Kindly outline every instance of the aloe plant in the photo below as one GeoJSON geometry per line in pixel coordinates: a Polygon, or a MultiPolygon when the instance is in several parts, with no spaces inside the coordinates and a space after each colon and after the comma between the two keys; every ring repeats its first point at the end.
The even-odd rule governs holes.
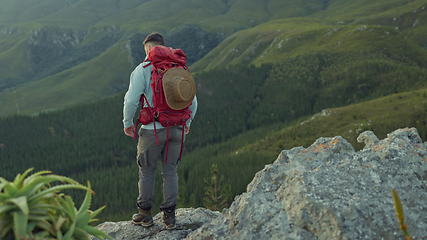
{"type": "Polygon", "coordinates": [[[41,171],[29,175],[34,169],[28,169],[22,174],[18,174],[12,182],[0,177],[0,239],[18,239],[22,240],[31,239],[47,239],[80,240],[89,239],[90,234],[101,239],[112,239],[112,238],[89,224],[96,221],[95,217],[102,211],[104,206],[95,211],[89,209],[91,202],[91,197],[94,192],[91,189],[90,183],[86,186],[80,184],[74,180],[66,177],[52,174],[50,171],[41,171]],[[67,189],[78,189],[86,191],[85,199],[78,210],[74,202],[71,197],[61,192],[67,189]]]}

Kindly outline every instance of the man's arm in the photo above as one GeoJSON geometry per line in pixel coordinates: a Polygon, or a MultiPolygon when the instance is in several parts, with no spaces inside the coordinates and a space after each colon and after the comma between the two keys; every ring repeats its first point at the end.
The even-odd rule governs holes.
{"type": "Polygon", "coordinates": [[[187,120],[186,124],[188,129],[190,128],[191,123],[195,116],[197,111],[198,106],[197,97],[195,96],[190,107],[189,106],[189,111],[190,109],[192,113],[191,114],[191,118],[187,120]]]}
{"type": "Polygon", "coordinates": [[[131,73],[129,86],[128,90],[125,95],[124,99],[123,116],[123,120],[124,130],[128,129],[134,126],[133,120],[135,112],[138,107],[140,97],[143,93],[145,88],[145,80],[143,72],[144,69],[140,66],[139,66],[131,73]]]}

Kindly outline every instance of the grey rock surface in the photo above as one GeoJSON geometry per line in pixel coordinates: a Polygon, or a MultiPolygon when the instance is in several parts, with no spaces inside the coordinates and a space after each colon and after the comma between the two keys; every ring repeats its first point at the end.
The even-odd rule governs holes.
{"type": "MultiPolygon", "coordinates": [[[[406,128],[397,130],[387,135],[386,139],[380,140],[371,132],[364,132],[358,138],[366,144],[364,150],[356,151],[343,137],[319,138],[309,148],[299,147],[282,151],[276,161],[258,172],[243,194],[237,196],[231,206],[222,213],[201,209],[178,209],[178,220],[181,225],[177,230],[168,231],[157,225],[150,230],[132,226],[128,223],[105,223],[99,227],[108,232],[117,239],[177,239],[200,240],[227,239],[329,239],[403,239],[394,211],[391,191],[394,187],[399,193],[404,209],[409,230],[414,239],[423,239],[427,237],[427,142],[423,143],[415,128],[406,128]]],[[[156,222],[160,222],[158,214],[156,222]]]]}
{"type": "Polygon", "coordinates": [[[358,136],[357,141],[360,143],[364,143],[366,148],[368,148],[378,143],[379,140],[377,136],[371,131],[365,131],[358,136]]]}
{"type": "MultiPolygon", "coordinates": [[[[130,221],[114,222],[106,222],[99,225],[98,228],[107,233],[115,239],[118,240],[135,240],[139,239],[150,240],[183,239],[190,233],[213,219],[222,216],[219,212],[212,211],[202,208],[193,209],[195,208],[182,208],[177,210],[176,215],[177,221],[176,228],[172,230],[166,229],[162,221],[162,213],[158,213],[154,218],[154,225],[148,228],[132,224],[130,221]]],[[[92,240],[99,240],[96,238],[92,238],[92,240]]]]}

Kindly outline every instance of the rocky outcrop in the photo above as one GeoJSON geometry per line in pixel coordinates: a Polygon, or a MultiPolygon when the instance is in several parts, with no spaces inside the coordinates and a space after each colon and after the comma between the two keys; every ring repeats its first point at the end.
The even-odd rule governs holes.
{"type": "MultiPolygon", "coordinates": [[[[221,213],[202,208],[193,209],[195,208],[182,208],[177,210],[176,214],[178,221],[175,230],[168,230],[163,226],[161,218],[162,218],[162,213],[157,214],[154,219],[155,224],[150,228],[146,228],[134,225],[128,221],[118,222],[105,222],[97,227],[105,232],[106,232],[116,240],[126,240],[139,239],[154,240],[177,239],[184,239],[187,235],[203,225],[218,217],[221,217],[221,213]]],[[[93,240],[97,240],[95,237],[93,240]]]]}
{"type": "MultiPolygon", "coordinates": [[[[346,239],[403,239],[395,215],[391,193],[393,187],[397,190],[403,203],[408,227],[411,234],[417,239],[427,236],[427,142],[423,143],[415,128],[407,128],[397,130],[387,135],[386,139],[380,140],[371,132],[364,132],[357,139],[366,144],[364,149],[357,151],[342,137],[320,138],[307,148],[299,147],[282,151],[276,161],[259,172],[248,186],[246,192],[236,197],[229,209],[224,210],[222,214],[208,212],[208,217],[199,222],[205,224],[173,231],[162,231],[158,226],[150,230],[140,228],[141,234],[131,235],[127,239],[186,239],[190,240],[211,239],[346,239]],[[156,235],[146,234],[150,231],[156,235]]],[[[193,213],[208,211],[201,209],[178,210],[178,223],[187,227],[193,213]]],[[[114,231],[104,223],[100,228],[110,233],[123,232],[129,224],[123,223],[112,224],[114,231]]]]}
{"type": "Polygon", "coordinates": [[[60,72],[93,58],[103,52],[117,42],[122,36],[120,29],[113,27],[95,28],[83,31],[78,31],[69,29],[65,29],[57,27],[44,27],[33,31],[27,42],[28,54],[33,70],[31,73],[32,77],[36,79],[60,72]]]}
{"type": "Polygon", "coordinates": [[[224,34],[220,33],[208,32],[196,25],[183,25],[172,29],[166,34],[167,44],[175,48],[181,48],[186,52],[187,56],[187,60],[188,66],[200,59],[207,54],[219,44],[225,38],[224,34]]]}
{"type": "MultiPolygon", "coordinates": [[[[46,77],[72,68],[101,54],[118,42],[124,33],[117,27],[111,26],[86,29],[74,29],[52,26],[45,26],[31,30],[20,27],[5,27],[0,25],[0,40],[3,42],[0,45],[0,52],[11,50],[13,54],[19,53],[23,55],[18,55],[14,61],[9,61],[3,57],[0,63],[0,71],[6,71],[1,73],[0,86],[0,91],[9,88],[14,87],[27,82],[39,80],[46,77]],[[13,71],[20,69],[17,73],[13,71]]],[[[122,87],[114,92],[122,91],[125,87],[122,87]]]]}

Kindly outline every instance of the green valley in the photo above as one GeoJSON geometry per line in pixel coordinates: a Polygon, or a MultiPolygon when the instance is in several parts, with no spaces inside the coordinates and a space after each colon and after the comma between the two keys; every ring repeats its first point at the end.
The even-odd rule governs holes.
{"type": "MultiPolygon", "coordinates": [[[[90,180],[96,193],[94,199],[95,206],[108,205],[104,218],[112,219],[126,219],[134,209],[134,201],[137,194],[136,190],[137,172],[135,158],[135,142],[123,135],[119,116],[121,95],[98,103],[33,117],[13,117],[0,120],[0,156],[2,163],[0,175],[9,178],[29,167],[40,169],[48,169],[74,178],[82,182],[90,180]]],[[[427,89],[422,89],[388,96],[343,107],[326,109],[316,115],[303,117],[288,123],[268,124],[240,134],[216,144],[207,144],[212,136],[203,133],[211,131],[199,121],[195,123],[187,143],[190,149],[201,142],[205,142],[205,146],[186,153],[180,165],[180,206],[202,206],[204,193],[208,185],[203,181],[209,177],[210,165],[217,164],[221,174],[230,186],[230,193],[226,196],[229,202],[237,194],[243,192],[255,173],[274,160],[281,150],[299,146],[309,146],[317,137],[341,135],[358,148],[362,146],[355,141],[358,134],[366,130],[372,130],[382,139],[388,131],[401,127],[416,127],[425,141],[427,137],[427,89]]],[[[160,203],[161,195],[157,194],[156,204],[160,203]]],[[[157,192],[160,193],[160,181],[157,181],[157,192]]]]}

